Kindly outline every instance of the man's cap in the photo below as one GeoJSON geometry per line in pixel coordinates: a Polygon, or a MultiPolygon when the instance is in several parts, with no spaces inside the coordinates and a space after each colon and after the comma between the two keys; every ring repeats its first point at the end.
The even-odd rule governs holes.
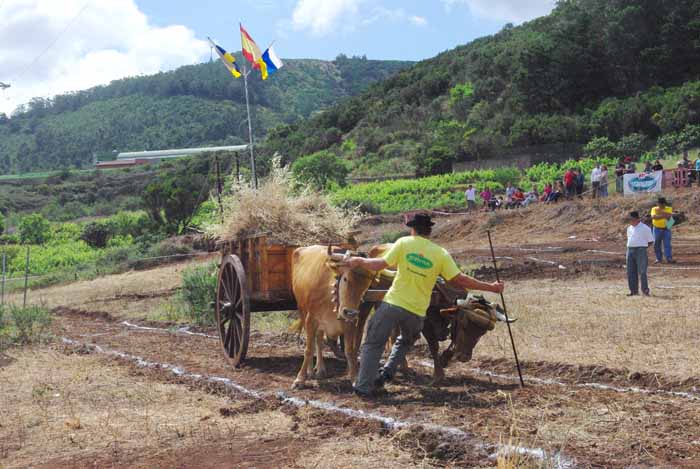
{"type": "Polygon", "coordinates": [[[406,226],[411,227],[421,226],[422,227],[431,227],[435,225],[431,218],[428,214],[422,213],[416,213],[409,217],[407,223],[406,221],[406,226]]]}
{"type": "Polygon", "coordinates": [[[659,197],[657,201],[658,201],[659,204],[668,205],[667,199],[664,197],[659,197]]]}
{"type": "Polygon", "coordinates": [[[640,218],[639,212],[637,211],[631,211],[629,214],[629,219],[634,220],[639,220],[640,218]]]}

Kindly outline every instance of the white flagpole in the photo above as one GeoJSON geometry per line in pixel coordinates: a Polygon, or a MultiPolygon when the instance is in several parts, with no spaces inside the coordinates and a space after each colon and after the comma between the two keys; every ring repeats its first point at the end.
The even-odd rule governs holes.
{"type": "Polygon", "coordinates": [[[248,125],[249,135],[249,140],[250,158],[252,177],[252,184],[254,189],[258,188],[256,169],[253,147],[252,125],[251,120],[249,101],[248,87],[247,82],[247,76],[252,70],[247,70],[247,67],[245,61],[243,61],[243,72],[245,92],[248,125]]]}

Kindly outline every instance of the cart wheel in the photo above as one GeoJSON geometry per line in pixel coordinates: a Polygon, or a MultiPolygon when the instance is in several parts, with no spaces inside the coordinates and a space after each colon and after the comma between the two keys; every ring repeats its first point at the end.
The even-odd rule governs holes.
{"type": "Polygon", "coordinates": [[[234,367],[238,367],[244,360],[247,352],[250,329],[250,301],[244,268],[239,258],[234,255],[228,255],[223,258],[219,271],[216,304],[216,316],[219,332],[220,340],[224,353],[228,360],[234,367]]]}

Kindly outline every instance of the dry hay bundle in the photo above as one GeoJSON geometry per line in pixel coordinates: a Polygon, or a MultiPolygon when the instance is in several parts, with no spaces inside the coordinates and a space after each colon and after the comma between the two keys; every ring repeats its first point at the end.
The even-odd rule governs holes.
{"type": "Polygon", "coordinates": [[[220,239],[227,240],[243,239],[252,235],[265,233],[269,241],[280,244],[300,246],[344,241],[351,236],[353,226],[359,219],[359,212],[341,209],[330,204],[327,196],[295,183],[289,171],[276,161],[269,177],[262,181],[258,190],[239,184],[235,185],[232,195],[225,197],[222,201],[224,216],[223,224],[210,227],[209,231],[220,239]]]}

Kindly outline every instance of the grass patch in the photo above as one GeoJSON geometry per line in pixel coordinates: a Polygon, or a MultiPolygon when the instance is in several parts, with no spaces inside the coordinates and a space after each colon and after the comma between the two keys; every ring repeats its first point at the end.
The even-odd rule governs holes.
{"type": "Polygon", "coordinates": [[[41,342],[49,337],[47,331],[51,321],[51,317],[49,312],[44,306],[31,305],[26,307],[22,307],[14,305],[5,305],[0,308],[0,350],[4,349],[12,345],[24,345],[41,342]]]}
{"type": "Polygon", "coordinates": [[[275,312],[257,312],[251,315],[251,329],[261,332],[282,333],[287,332],[289,327],[298,319],[298,314],[295,312],[277,311],[275,312]]]}

